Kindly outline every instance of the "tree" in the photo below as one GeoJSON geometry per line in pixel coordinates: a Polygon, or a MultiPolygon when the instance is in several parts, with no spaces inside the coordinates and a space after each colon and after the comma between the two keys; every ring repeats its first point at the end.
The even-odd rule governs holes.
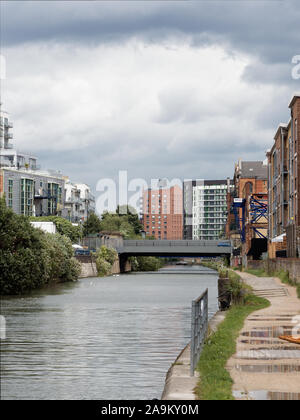
{"type": "Polygon", "coordinates": [[[160,269],[164,264],[163,260],[161,258],[149,256],[137,256],[139,257],[135,257],[134,266],[134,271],[156,271],[160,269]]]}
{"type": "Polygon", "coordinates": [[[101,220],[101,231],[118,232],[122,234],[125,239],[133,239],[140,235],[140,232],[143,228],[142,224],[141,224],[134,208],[130,206],[118,206],[115,213],[103,212],[101,220]]]}
{"type": "Polygon", "coordinates": [[[140,221],[140,220],[136,211],[132,206],[127,205],[117,206],[117,214],[118,214],[122,217],[127,217],[128,222],[131,224],[134,229],[134,231],[136,235],[140,234],[140,231],[143,230],[143,226],[140,221]]]}
{"type": "Polygon", "coordinates": [[[34,228],[30,223],[30,219],[28,217],[16,215],[12,210],[7,208],[4,199],[0,199],[0,294],[4,295],[11,294],[20,294],[53,281],[68,281],[77,279],[80,271],[80,266],[73,257],[72,243],[66,236],[45,234],[42,230],[34,228]]]}
{"type": "Polygon", "coordinates": [[[118,258],[118,254],[116,250],[112,248],[104,246],[100,246],[102,247],[96,252],[96,263],[98,274],[100,277],[105,276],[111,274],[111,270],[114,263],[118,258]]]}
{"type": "Polygon", "coordinates": [[[67,236],[71,241],[73,243],[77,243],[78,241],[82,236],[82,227],[73,225],[71,222],[61,217],[57,216],[45,216],[41,217],[31,217],[31,219],[29,220],[36,221],[53,222],[56,226],[57,231],[59,234],[67,236]]]}
{"type": "Polygon", "coordinates": [[[105,213],[102,215],[101,226],[101,231],[116,232],[117,232],[121,233],[124,237],[126,239],[134,238],[136,234],[133,225],[129,223],[128,218],[128,216],[121,216],[117,214],[109,213],[105,213]]]}
{"type": "Polygon", "coordinates": [[[86,236],[90,234],[96,234],[100,232],[101,230],[101,221],[99,217],[94,213],[91,213],[86,220],[83,225],[83,235],[86,236]]]}

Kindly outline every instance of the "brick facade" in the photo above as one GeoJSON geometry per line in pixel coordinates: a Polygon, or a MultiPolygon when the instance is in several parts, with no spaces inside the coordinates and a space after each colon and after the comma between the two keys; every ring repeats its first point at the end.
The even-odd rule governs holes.
{"type": "Polygon", "coordinates": [[[142,212],[142,223],[147,236],[153,236],[157,239],[176,240],[182,239],[183,235],[183,198],[182,189],[176,185],[175,186],[168,188],[151,189],[144,191],[143,195],[142,212]]]}
{"type": "Polygon", "coordinates": [[[269,176],[269,256],[276,256],[276,252],[282,251],[282,243],[274,243],[273,239],[281,235],[286,235],[286,244],[285,251],[287,257],[293,257],[300,256],[300,234],[299,230],[300,222],[300,196],[299,192],[300,166],[299,162],[300,144],[300,95],[295,95],[292,100],[289,106],[291,113],[290,121],[286,124],[280,124],[274,138],[274,143],[272,149],[267,153],[269,165],[268,178],[269,176]]]}

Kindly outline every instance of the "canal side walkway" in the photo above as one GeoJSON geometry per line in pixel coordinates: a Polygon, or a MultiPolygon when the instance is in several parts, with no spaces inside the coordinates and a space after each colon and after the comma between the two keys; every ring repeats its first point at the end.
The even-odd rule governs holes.
{"type": "Polygon", "coordinates": [[[300,400],[300,346],[278,339],[282,335],[292,335],[299,334],[300,324],[300,303],[295,288],[281,283],[279,278],[260,278],[247,273],[239,273],[244,282],[253,287],[255,294],[269,300],[271,304],[268,308],[255,312],[248,316],[237,340],[236,352],[228,361],[227,368],[234,382],[233,387],[233,395],[238,400],[300,400]]]}

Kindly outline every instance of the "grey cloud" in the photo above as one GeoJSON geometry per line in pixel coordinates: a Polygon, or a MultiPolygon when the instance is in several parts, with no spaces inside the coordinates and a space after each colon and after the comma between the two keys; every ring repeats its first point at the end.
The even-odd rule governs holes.
{"type": "Polygon", "coordinates": [[[50,41],[57,42],[73,42],[91,44],[114,42],[119,43],[135,37],[142,39],[147,43],[159,43],[174,38],[179,42],[190,42],[195,48],[211,45],[222,44],[230,54],[240,51],[255,56],[257,61],[245,71],[245,79],[249,84],[258,79],[263,83],[275,83],[288,84],[292,87],[296,84],[290,76],[291,58],[300,52],[299,38],[300,6],[298,0],[273,1],[233,1],[152,2],[55,2],[2,2],[2,45],[7,47],[28,42],[50,41]],[[264,67],[268,67],[268,77],[264,67]]]}

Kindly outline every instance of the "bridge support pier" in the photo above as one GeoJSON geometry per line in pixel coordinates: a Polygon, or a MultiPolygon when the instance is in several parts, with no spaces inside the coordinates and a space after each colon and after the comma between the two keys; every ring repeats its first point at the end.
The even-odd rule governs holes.
{"type": "Polygon", "coordinates": [[[131,270],[131,265],[127,255],[121,255],[123,254],[119,255],[119,261],[120,269],[120,273],[124,273],[132,271],[131,270]]]}

